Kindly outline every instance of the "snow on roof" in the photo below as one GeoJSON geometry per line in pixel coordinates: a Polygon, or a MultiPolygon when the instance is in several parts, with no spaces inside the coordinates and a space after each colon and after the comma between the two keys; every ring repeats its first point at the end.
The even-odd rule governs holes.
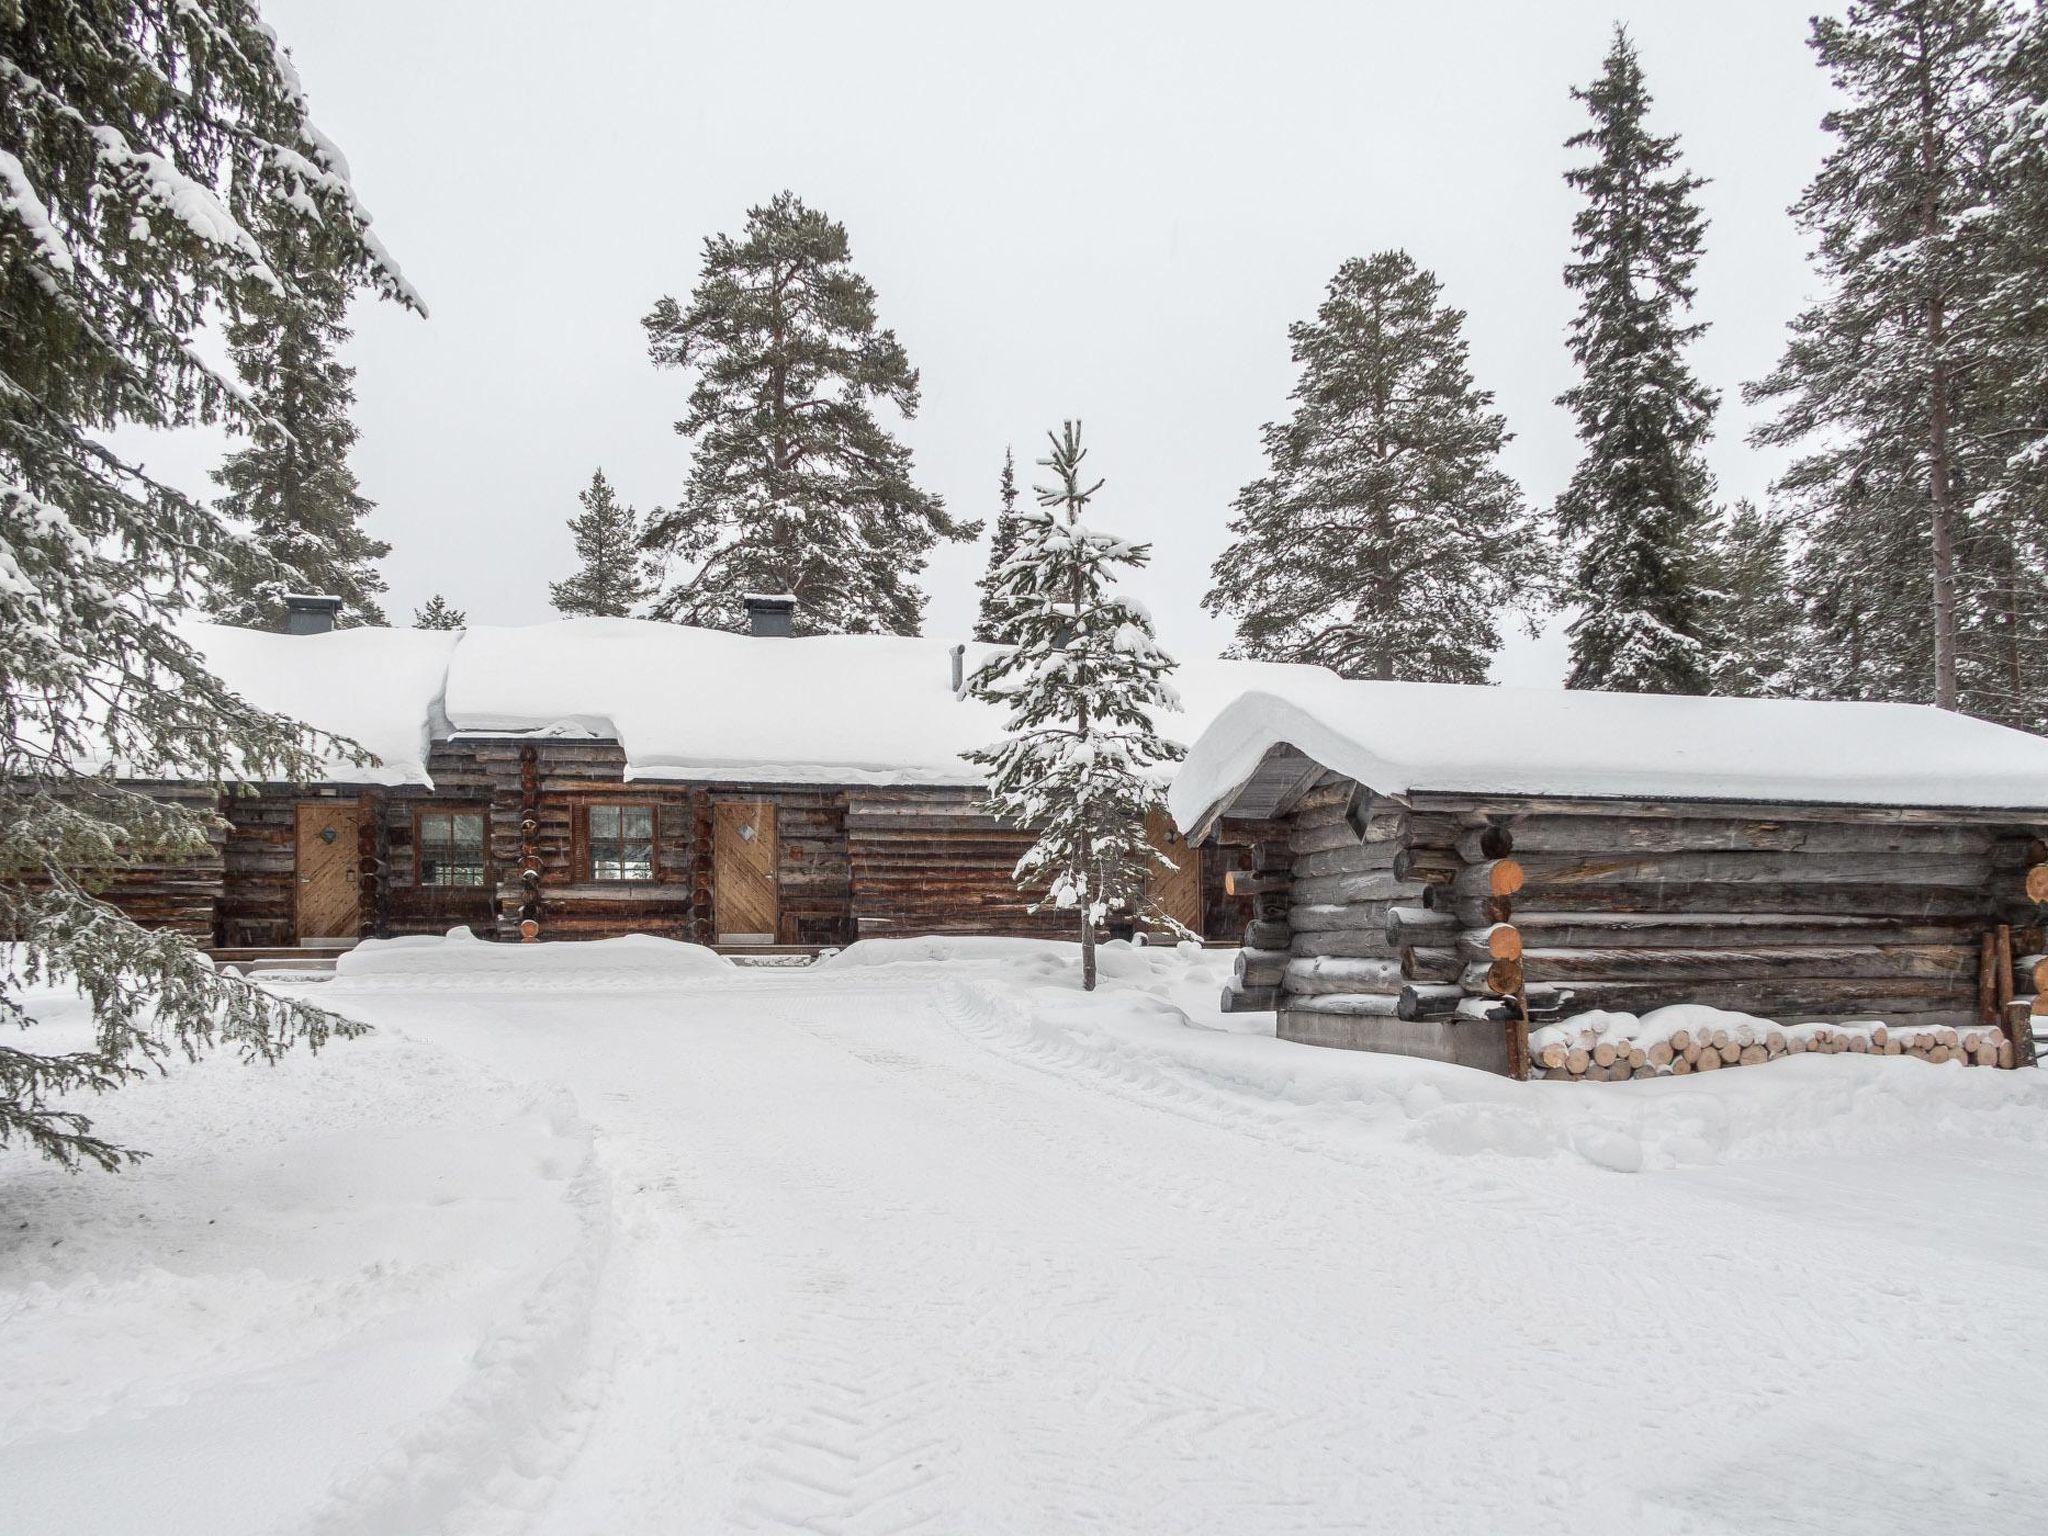
{"type": "Polygon", "coordinates": [[[1418,791],[1941,807],[2048,809],[2048,739],[1929,707],[1900,704],[1684,697],[1422,683],[1345,681],[1326,673],[1293,680],[1285,693],[1255,688],[1224,708],[1200,735],[1170,789],[1170,807],[1182,829],[1190,829],[1250,778],[1269,749],[1288,744],[1326,767],[1389,795],[1418,791]]]}
{"type": "Polygon", "coordinates": [[[456,631],[355,628],[310,635],[291,635],[194,621],[179,625],[179,634],[198,649],[215,675],[250,703],[357,742],[375,755],[379,763],[367,766],[330,758],[322,775],[329,783],[430,786],[426,763],[432,724],[451,654],[460,638],[456,631]]]}
{"type": "MultiPolygon", "coordinates": [[[[818,636],[769,639],[647,621],[579,619],[522,627],[469,629],[454,655],[443,705],[457,735],[574,735],[617,739],[625,750],[628,778],[778,783],[959,786],[980,784],[983,775],[962,754],[1001,739],[1003,711],[952,691],[951,640],[886,636],[818,636]]],[[[1173,677],[1187,712],[1161,721],[1166,734],[1184,742],[1246,687],[1285,688],[1288,675],[1321,670],[1240,661],[1186,663],[1173,677]]],[[[993,648],[971,642],[964,660],[971,672],[993,648]]]]}

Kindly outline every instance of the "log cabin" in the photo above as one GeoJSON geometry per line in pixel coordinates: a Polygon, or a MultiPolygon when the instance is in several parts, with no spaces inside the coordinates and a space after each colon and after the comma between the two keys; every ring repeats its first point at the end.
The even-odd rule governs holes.
{"type": "Polygon", "coordinates": [[[1602,1009],[1634,1014],[1686,1002],[1802,1025],[1879,1025],[1948,1055],[1945,1031],[1974,1030],[1971,1060],[2030,1061],[2040,990],[2048,863],[2048,740],[1951,713],[1912,705],[1692,698],[1320,679],[1279,692],[1252,691],[1222,709],[1194,744],[1170,791],[1176,828],[1197,844],[1230,816],[1285,829],[1255,845],[1252,870],[1227,882],[1256,903],[1224,1007],[1276,1010],[1280,1037],[1313,1044],[1415,1055],[1526,1077],[1530,1025],[1602,1009]]]}
{"type": "MultiPolygon", "coordinates": [[[[218,801],[219,833],[209,854],[178,866],[140,865],[115,871],[108,898],[145,923],[174,927],[221,951],[346,947],[361,937],[437,933],[460,925],[497,940],[565,940],[644,932],[729,947],[836,947],[860,937],[959,934],[1068,935],[1069,915],[1036,911],[1010,875],[1030,836],[981,813],[982,775],[961,754],[1000,739],[1003,718],[963,686],[987,647],[891,636],[791,637],[788,598],[751,599],[749,634],[630,620],[580,620],[453,632],[334,627],[331,599],[293,599],[284,634],[195,623],[187,632],[217,673],[249,700],[359,744],[369,760],[336,753],[312,784],[242,783],[218,801]]],[[[1241,932],[1251,904],[1225,887],[1265,829],[1233,818],[1190,848],[1160,812],[1151,830],[1175,868],[1158,872],[1157,900],[1194,934],[1241,932]]],[[[1284,689],[1316,668],[1196,660],[1175,675],[1187,711],[1163,724],[1185,741],[1229,698],[1251,686],[1284,689]]],[[[206,806],[212,792],[181,784],[147,783],[151,793],[206,806]]]]}

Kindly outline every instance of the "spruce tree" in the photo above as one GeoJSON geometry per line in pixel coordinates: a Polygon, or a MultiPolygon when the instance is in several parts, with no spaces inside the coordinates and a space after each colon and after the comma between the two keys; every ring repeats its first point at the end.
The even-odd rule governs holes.
{"type": "Polygon", "coordinates": [[[992,523],[991,548],[987,571],[977,584],[981,594],[973,639],[989,643],[1012,643],[1018,605],[1007,596],[1001,572],[1016,550],[1019,534],[1018,495],[1013,453],[1006,448],[1004,465],[999,478],[999,509],[992,523]]]}
{"type": "Polygon", "coordinates": [[[1116,594],[1117,572],[1147,563],[1151,550],[1090,527],[1082,518],[1103,482],[1083,485],[1080,423],[1067,422],[1043,461],[1056,483],[1035,489],[1040,509],[1020,516],[1016,551],[998,573],[1002,594],[1015,605],[1014,646],[997,652],[972,678],[975,696],[1008,709],[1007,740],[969,756],[988,767],[991,814],[1038,834],[1016,869],[1019,884],[1050,883],[1045,900],[1078,916],[1085,989],[1094,988],[1096,929],[1113,915],[1126,913],[1171,930],[1179,925],[1149,902],[1147,875],[1159,857],[1146,836],[1145,817],[1160,797],[1155,769],[1184,755],[1182,747],[1157,735],[1151,713],[1180,707],[1167,679],[1175,664],[1158,646],[1144,608],[1116,594]]]}
{"type": "Polygon", "coordinates": [[[1440,282],[1397,250],[1342,265],[1313,320],[1289,327],[1294,359],[1301,370],[1292,418],[1263,429],[1269,471],[1239,492],[1230,528],[1234,541],[1215,564],[1206,609],[1236,619],[1236,652],[1259,659],[1322,664],[1352,678],[1482,682],[1501,637],[1494,615],[1519,603],[1533,609],[1546,601],[1552,577],[1551,555],[1498,456],[1509,435],[1489,393],[1474,386],[1461,312],[1442,303],[1440,282]]]}
{"type": "Polygon", "coordinates": [[[1565,283],[1581,297],[1569,344],[1581,381],[1559,399],[1575,416],[1585,452],[1554,512],[1572,561],[1565,598],[1581,610],[1572,623],[1569,687],[1637,692],[1704,693],[1712,686],[1712,481],[1701,454],[1718,401],[1691,373],[1683,352],[1706,328],[1688,321],[1705,224],[1694,196],[1703,182],[1683,169],[1676,136],[1653,135],[1646,124],[1651,103],[1637,54],[1625,30],[1617,27],[1600,79],[1573,94],[1591,114],[1593,125],[1567,140],[1567,149],[1591,151],[1591,162],[1567,171],[1565,180],[1585,198],[1573,224],[1576,260],[1565,267],[1565,283]]]}
{"type": "Polygon", "coordinates": [[[288,233],[284,237],[289,293],[259,287],[242,302],[226,334],[232,358],[260,416],[249,430],[249,445],[231,456],[213,477],[227,491],[215,508],[250,532],[253,557],[231,569],[227,583],[209,604],[215,617],[225,623],[268,629],[281,627],[286,592],[314,592],[342,598],[339,621],[344,626],[386,622],[377,598],[386,585],[372,563],[389,553],[390,545],[369,536],[360,525],[374,506],[361,492],[347,457],[359,434],[350,418],[354,371],[333,356],[350,334],[343,320],[351,285],[326,256],[288,233]]]}
{"type": "Polygon", "coordinates": [[[596,471],[588,489],[578,495],[584,511],[569,522],[581,568],[574,576],[550,586],[551,605],[562,614],[598,617],[628,617],[653,592],[639,545],[639,520],[633,508],[619,504],[601,469],[596,471]]]}
{"type": "Polygon", "coordinates": [[[246,0],[101,0],[90,7],[53,0],[14,0],[0,17],[0,583],[0,937],[0,1013],[27,1027],[24,986],[74,987],[92,1003],[97,1036],[90,1048],[44,1053],[0,1044],[0,1145],[20,1140],[68,1166],[118,1167],[135,1156],[96,1133],[72,1095],[114,1088],[173,1056],[224,1043],[261,1059],[357,1027],[214,971],[184,935],[143,930],[99,897],[99,874],[127,860],[207,852],[209,820],[146,797],[100,770],[109,759],[134,778],[207,782],[308,779],[335,744],[247,704],[213,676],[172,622],[207,599],[241,556],[241,541],[214,513],[110,450],[106,434],[125,423],[158,429],[210,422],[256,427],[259,413],[189,342],[223,306],[251,307],[265,291],[295,300],[313,274],[293,271],[283,236],[296,232],[327,270],[417,308],[417,300],[371,235],[339,152],[314,126],[289,57],[246,0]]]}
{"type": "Polygon", "coordinates": [[[1718,596],[1712,629],[1717,637],[1713,690],[1716,694],[1757,697],[1794,697],[1803,691],[1802,663],[1807,653],[1800,603],[1795,593],[1787,522],[1744,500],[1736,504],[1716,542],[1718,596]]]}
{"type": "Polygon", "coordinates": [[[1811,44],[1844,101],[1822,121],[1834,145],[1793,212],[1815,240],[1826,295],[1796,321],[1783,360],[1750,394],[1777,404],[1779,415],[1754,434],[1758,442],[1802,448],[1781,489],[1814,553],[1802,563],[1802,582],[1814,604],[1818,648],[1858,658],[1843,683],[1864,697],[1922,699],[1950,709],[1964,705],[1962,656],[1969,583],[1962,566],[1968,504],[1997,481],[2004,454],[1985,404],[1986,352],[1997,331],[1981,217],[1997,195],[1988,172],[2003,123],[1992,103],[1991,64],[2005,20],[1998,0],[1856,0],[1842,17],[1815,18],[1811,44]]]}
{"type": "Polygon", "coordinates": [[[910,451],[879,424],[873,407],[884,401],[906,420],[916,416],[919,377],[893,332],[876,326],[876,291],[852,268],[846,228],[784,191],[750,213],[741,238],[720,235],[707,240],[699,282],[686,307],[664,296],[643,320],[654,364],[695,374],[688,412],[675,428],[692,443],[693,465],[679,504],[650,514],[644,546],[681,572],[654,603],[654,617],[737,630],[745,625],[741,597],[751,591],[792,593],[799,633],[918,633],[925,598],[914,582],[935,542],[974,537],[979,524],[960,524],[912,480],[910,451]]]}
{"type": "Polygon", "coordinates": [[[440,593],[434,593],[425,605],[415,610],[412,625],[414,629],[437,630],[455,630],[465,628],[467,623],[466,613],[450,605],[440,593]]]}

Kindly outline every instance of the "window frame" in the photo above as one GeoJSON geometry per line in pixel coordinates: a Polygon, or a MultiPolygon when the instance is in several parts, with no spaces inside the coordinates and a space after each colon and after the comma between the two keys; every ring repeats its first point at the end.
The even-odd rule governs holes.
{"type": "MultiPolygon", "coordinates": [[[[661,853],[661,803],[655,799],[590,799],[578,807],[577,817],[579,872],[586,884],[637,888],[665,883],[665,875],[661,853]],[[597,872],[596,840],[591,831],[591,813],[597,810],[646,811],[649,819],[648,848],[649,875],[645,878],[599,876],[597,872]]],[[[623,847],[627,840],[622,837],[603,840],[623,847]]]]}
{"type": "Polygon", "coordinates": [[[491,885],[490,820],[488,807],[471,805],[426,804],[414,806],[412,822],[412,885],[418,889],[438,891],[487,891],[491,885]],[[428,880],[425,872],[427,842],[424,835],[425,823],[435,819],[446,819],[450,824],[451,835],[447,847],[454,849],[453,824],[455,817],[475,816],[480,826],[479,859],[479,878],[475,883],[428,880]]]}

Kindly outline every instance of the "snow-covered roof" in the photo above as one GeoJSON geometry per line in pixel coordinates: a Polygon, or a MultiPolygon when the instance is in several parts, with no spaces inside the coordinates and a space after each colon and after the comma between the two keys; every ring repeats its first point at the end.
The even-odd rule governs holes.
{"type": "MultiPolygon", "coordinates": [[[[253,702],[361,742],[384,761],[377,769],[330,764],[331,782],[429,785],[425,758],[431,741],[456,736],[575,736],[618,740],[625,752],[627,778],[804,784],[965,786],[981,783],[981,772],[962,755],[1002,738],[1004,711],[952,690],[952,640],[885,636],[755,637],[648,621],[572,619],[519,627],[478,627],[460,631],[353,629],[303,637],[193,623],[184,630],[226,682],[253,702]]],[[[1164,734],[1188,742],[1230,701],[1251,687],[1285,696],[1308,682],[1335,677],[1319,668],[1193,658],[1170,678],[1186,708],[1160,721],[1164,734]]],[[[971,673],[991,648],[970,642],[964,662],[971,673]]]]}
{"type": "MultiPolygon", "coordinates": [[[[639,620],[571,620],[524,627],[471,629],[454,655],[443,707],[456,734],[572,734],[616,738],[625,750],[628,778],[824,784],[975,785],[983,776],[962,754],[1001,739],[1003,711],[952,691],[952,640],[885,636],[762,638],[639,620]]],[[[1166,735],[1188,741],[1231,699],[1248,687],[1289,688],[1291,675],[1322,670],[1261,663],[1197,660],[1184,663],[1171,679],[1183,698],[1184,713],[1160,721],[1166,735]]],[[[971,674],[992,648],[970,642],[964,663],[971,674]]]]}
{"type": "Polygon", "coordinates": [[[2048,739],[1928,707],[1900,704],[1686,697],[1423,683],[1345,681],[1327,673],[1295,679],[1284,693],[1255,687],[1222,709],[1194,743],[1170,790],[1170,807],[1183,830],[1193,828],[1252,777],[1270,750],[1287,745],[1325,767],[1388,795],[1422,791],[1550,796],[2024,809],[2048,809],[2048,739]]]}
{"type": "Polygon", "coordinates": [[[459,631],[356,628],[309,635],[291,635],[192,621],[179,627],[179,633],[202,653],[213,673],[250,703],[357,742],[375,755],[379,762],[365,767],[337,758],[325,764],[329,782],[391,785],[426,784],[432,727],[459,631]]]}

